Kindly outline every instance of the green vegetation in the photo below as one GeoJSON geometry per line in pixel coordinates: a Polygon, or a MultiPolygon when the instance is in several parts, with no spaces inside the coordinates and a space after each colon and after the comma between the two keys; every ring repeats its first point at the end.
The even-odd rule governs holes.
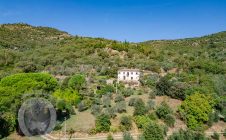
{"type": "Polygon", "coordinates": [[[144,130],[143,135],[145,139],[146,140],[164,140],[164,137],[163,128],[157,124],[152,122],[149,123],[149,124],[145,126],[144,130]]]}
{"type": "Polygon", "coordinates": [[[96,126],[95,130],[98,132],[108,132],[110,129],[111,122],[110,121],[110,117],[106,115],[102,114],[103,115],[99,115],[96,119],[96,126]]]}
{"type": "Polygon", "coordinates": [[[178,132],[174,132],[171,136],[169,136],[168,140],[188,140],[192,139],[199,140],[207,140],[209,139],[205,137],[204,134],[200,133],[201,132],[196,132],[189,130],[184,130],[180,129],[178,132]]]}
{"type": "Polygon", "coordinates": [[[132,121],[130,116],[125,116],[124,114],[120,119],[120,124],[121,126],[120,127],[122,131],[127,131],[131,129],[132,127],[132,121]]]}
{"type": "Polygon", "coordinates": [[[179,109],[181,115],[186,121],[188,127],[192,129],[200,129],[203,127],[202,125],[207,122],[209,118],[208,117],[209,114],[212,113],[213,106],[215,105],[214,99],[209,95],[206,95],[197,93],[192,95],[187,98],[186,99],[182,104],[179,109]]]}
{"type": "MultiPolygon", "coordinates": [[[[16,129],[17,124],[16,120],[17,116],[17,111],[23,100],[21,100],[24,95],[35,96],[36,93],[40,93],[40,96],[49,99],[56,108],[59,122],[58,128],[61,128],[65,115],[69,120],[73,120],[70,116],[75,117],[77,122],[77,115],[85,114],[82,118],[88,114],[92,117],[94,128],[94,117],[96,117],[96,127],[90,131],[94,133],[101,132],[108,132],[111,127],[114,132],[119,131],[132,130],[131,125],[134,121],[138,127],[144,134],[141,138],[150,139],[155,139],[162,140],[166,131],[165,127],[159,126],[159,121],[170,127],[174,127],[175,120],[180,116],[187,126],[189,130],[183,130],[174,133],[169,139],[205,139],[204,135],[190,130],[200,130],[204,131],[221,119],[226,121],[226,111],[225,107],[226,103],[226,48],[226,32],[222,32],[215,34],[197,38],[173,40],[161,40],[136,43],[122,42],[100,38],[90,38],[86,37],[72,36],[66,33],[52,28],[42,27],[36,27],[25,24],[5,24],[0,26],[0,121],[1,127],[0,138],[7,136],[16,129]],[[127,88],[122,83],[116,84],[117,70],[123,68],[136,68],[142,70],[143,74],[140,80],[141,84],[138,88],[127,88]],[[164,102],[159,105],[156,96],[168,96],[174,99],[179,99],[182,103],[178,110],[171,108],[164,102]],[[111,126],[112,121],[119,121],[119,126],[111,126]],[[113,78],[113,84],[110,84],[106,81],[113,78]]],[[[67,130],[72,135],[73,131],[67,130]]],[[[76,122],[70,122],[70,124],[76,124],[76,122]]]]}

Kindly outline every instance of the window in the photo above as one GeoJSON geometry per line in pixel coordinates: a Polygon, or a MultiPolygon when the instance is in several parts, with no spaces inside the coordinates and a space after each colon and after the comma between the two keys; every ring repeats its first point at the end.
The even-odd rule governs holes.
{"type": "Polygon", "coordinates": [[[127,72],[127,78],[129,76],[129,72],[127,72]]]}
{"type": "Polygon", "coordinates": [[[123,80],[127,79],[125,78],[127,77],[123,76],[123,80]]]}
{"type": "Polygon", "coordinates": [[[131,80],[133,80],[133,77],[131,77],[131,80]]]}

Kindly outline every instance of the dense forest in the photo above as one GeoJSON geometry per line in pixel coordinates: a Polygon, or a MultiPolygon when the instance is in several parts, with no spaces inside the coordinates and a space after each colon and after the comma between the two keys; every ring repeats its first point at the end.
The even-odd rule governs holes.
{"type": "MultiPolygon", "coordinates": [[[[121,113],[126,112],[124,98],[134,94],[148,94],[151,100],[156,96],[166,96],[183,101],[177,111],[173,112],[166,103],[162,102],[162,104],[155,108],[154,113],[147,114],[148,110],[154,108],[152,100],[146,104],[141,100],[133,98],[128,104],[135,107],[132,118],[124,115],[121,119],[121,130],[129,130],[132,119],[143,132],[142,139],[163,139],[166,130],[155,121],[150,121],[151,119],[156,118],[163,120],[168,127],[172,127],[176,115],[187,124],[188,130],[180,130],[169,137],[170,140],[183,139],[187,136],[195,138],[205,138],[201,133],[215,122],[220,120],[226,121],[226,32],[222,32],[197,38],[192,38],[173,40],[156,40],[137,43],[128,42],[126,41],[122,42],[100,38],[95,38],[75,36],[69,34],[49,27],[36,27],[21,23],[17,24],[6,24],[0,25],[0,122],[1,126],[0,138],[8,135],[16,129],[17,125],[16,121],[18,108],[22,102],[21,98],[24,94],[29,92],[34,93],[39,92],[51,94],[53,98],[51,101],[57,109],[59,116],[64,115],[61,110],[67,110],[67,115],[74,114],[73,105],[80,111],[91,109],[96,119],[96,128],[91,130],[92,133],[105,132],[110,131],[111,122],[108,120],[115,117],[114,111],[121,113]],[[121,84],[119,85],[120,95],[111,96],[115,92],[114,85],[107,85],[106,80],[110,78],[117,78],[117,71],[121,68],[136,68],[150,73],[144,74],[140,80],[142,85],[139,90],[127,88],[121,84]],[[115,96],[116,109],[111,110],[109,102],[115,96]],[[93,88],[97,85],[102,85],[94,94],[93,88]],[[106,108],[100,116],[94,112],[102,112],[100,106],[106,108]],[[100,98],[104,98],[105,103],[100,103],[100,98]],[[161,133],[155,134],[156,131],[161,133]],[[149,104],[149,108],[145,106],[149,104]]],[[[124,133],[125,137],[130,137],[129,134],[124,133]]]]}

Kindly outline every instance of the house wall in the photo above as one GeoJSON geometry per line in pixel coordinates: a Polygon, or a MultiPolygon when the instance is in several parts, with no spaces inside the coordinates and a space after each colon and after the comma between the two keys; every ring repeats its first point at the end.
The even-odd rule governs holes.
{"type": "Polygon", "coordinates": [[[129,81],[127,82],[132,81],[130,82],[134,81],[133,82],[139,81],[140,76],[140,72],[138,71],[118,71],[118,81],[129,81]]]}

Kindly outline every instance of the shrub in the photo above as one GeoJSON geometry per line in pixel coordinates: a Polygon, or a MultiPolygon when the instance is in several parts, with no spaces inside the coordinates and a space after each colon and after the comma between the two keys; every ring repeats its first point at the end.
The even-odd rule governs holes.
{"type": "Polygon", "coordinates": [[[175,119],[173,115],[169,114],[168,113],[164,119],[164,123],[165,122],[167,126],[172,127],[173,127],[175,123],[175,119]]]}
{"type": "Polygon", "coordinates": [[[81,101],[77,106],[78,108],[79,113],[80,112],[84,111],[88,109],[88,106],[86,105],[84,101],[81,101]]]}
{"type": "Polygon", "coordinates": [[[156,90],[152,91],[149,91],[149,98],[151,99],[155,99],[156,95],[156,90]]]}
{"type": "Polygon", "coordinates": [[[203,124],[208,121],[209,117],[208,116],[212,111],[212,107],[214,106],[215,102],[212,98],[212,97],[208,95],[198,94],[200,93],[196,93],[186,98],[186,100],[182,102],[181,106],[179,107],[179,111],[181,116],[186,122],[187,126],[192,129],[200,129],[200,127],[203,127],[203,124]]]}
{"type": "Polygon", "coordinates": [[[134,113],[133,114],[134,116],[139,115],[143,115],[147,113],[147,110],[143,101],[144,100],[139,99],[141,100],[137,100],[135,103],[134,108],[134,113]]]}
{"type": "Polygon", "coordinates": [[[205,135],[201,133],[190,131],[192,130],[185,130],[181,129],[177,132],[174,132],[173,134],[169,136],[168,140],[209,140],[209,139],[205,137],[205,135]]]}
{"type": "Polygon", "coordinates": [[[107,137],[107,140],[114,140],[113,136],[111,136],[113,135],[109,133],[107,137]]]}
{"type": "Polygon", "coordinates": [[[155,101],[153,100],[149,100],[147,103],[147,109],[150,110],[155,108],[155,101]]]}
{"type": "Polygon", "coordinates": [[[126,112],[126,102],[124,101],[119,101],[121,102],[117,102],[116,105],[116,109],[118,113],[121,113],[126,112]]]}
{"type": "Polygon", "coordinates": [[[125,130],[127,131],[131,129],[132,127],[132,122],[131,117],[123,115],[120,119],[120,127],[122,131],[126,131],[125,130]]]}
{"type": "Polygon", "coordinates": [[[147,116],[144,115],[140,116],[136,116],[135,115],[134,120],[138,128],[144,128],[147,124],[151,122],[150,118],[147,116]]]}
{"type": "Polygon", "coordinates": [[[162,102],[158,108],[157,106],[156,113],[159,118],[164,118],[162,119],[166,118],[167,114],[171,114],[173,111],[172,110],[166,102],[162,102]]]}
{"type": "Polygon", "coordinates": [[[185,97],[186,93],[185,95],[185,90],[187,87],[185,83],[179,82],[174,82],[169,79],[172,78],[168,75],[167,75],[164,77],[160,78],[160,79],[157,83],[156,85],[157,95],[165,95],[169,96],[173,98],[180,99],[184,100],[186,96],[185,97]]]}
{"type": "Polygon", "coordinates": [[[129,106],[134,106],[136,99],[137,98],[130,98],[129,102],[128,103],[129,106]]]}
{"type": "Polygon", "coordinates": [[[103,98],[103,102],[102,100],[103,104],[103,107],[111,107],[111,100],[109,96],[108,95],[104,95],[103,98]]]}
{"type": "Polygon", "coordinates": [[[112,107],[108,107],[110,108],[107,108],[104,110],[104,114],[109,116],[111,118],[115,118],[116,116],[116,109],[112,107]]]}
{"type": "Polygon", "coordinates": [[[120,94],[116,96],[114,101],[117,102],[124,101],[125,100],[123,95],[120,94]]]}
{"type": "Polygon", "coordinates": [[[164,140],[164,136],[163,129],[157,124],[153,122],[151,122],[147,124],[144,128],[143,135],[145,139],[146,140],[164,140]]]}
{"type": "Polygon", "coordinates": [[[150,118],[152,120],[157,120],[158,118],[155,112],[154,112],[147,114],[148,118],[150,118]]]}
{"type": "Polygon", "coordinates": [[[134,90],[130,88],[127,88],[123,89],[121,93],[124,97],[128,97],[134,94],[134,90]]]}
{"type": "Polygon", "coordinates": [[[99,105],[93,104],[91,107],[91,114],[95,115],[95,116],[100,114],[102,110],[101,106],[99,105]]]}
{"type": "Polygon", "coordinates": [[[53,94],[54,97],[58,100],[64,100],[66,104],[75,105],[75,106],[80,102],[81,98],[77,91],[69,89],[64,89],[66,90],[56,90],[53,94]]]}
{"type": "Polygon", "coordinates": [[[129,132],[125,131],[123,134],[123,140],[133,140],[133,138],[131,134],[129,132]]]}
{"type": "Polygon", "coordinates": [[[220,140],[220,136],[217,132],[213,132],[215,133],[211,136],[212,138],[212,139],[216,140],[220,140]]]}
{"type": "Polygon", "coordinates": [[[80,74],[75,74],[77,75],[73,75],[68,82],[68,87],[72,87],[70,88],[75,89],[79,91],[81,89],[82,89],[85,83],[85,76],[80,74]]]}
{"type": "Polygon", "coordinates": [[[106,115],[103,114],[97,117],[95,123],[96,121],[96,131],[99,132],[108,132],[110,129],[111,124],[110,119],[110,117],[106,115]]]}
{"type": "Polygon", "coordinates": [[[130,99],[128,105],[130,106],[134,106],[136,102],[142,102],[142,99],[140,98],[134,97],[130,99]]]}
{"type": "Polygon", "coordinates": [[[0,127],[1,131],[0,132],[0,139],[4,137],[9,135],[10,133],[14,131],[16,124],[16,117],[13,113],[9,112],[4,112],[4,114],[0,114],[0,125],[1,123],[0,127]]]}

